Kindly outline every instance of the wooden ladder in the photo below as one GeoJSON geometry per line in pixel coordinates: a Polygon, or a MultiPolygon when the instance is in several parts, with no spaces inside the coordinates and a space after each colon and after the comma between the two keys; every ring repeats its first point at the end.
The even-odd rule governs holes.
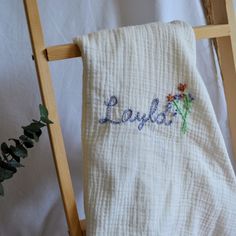
{"type": "MultiPolygon", "coordinates": [[[[73,44],[69,44],[46,47],[44,41],[44,36],[41,25],[39,11],[38,12],[37,0],[23,0],[29,29],[34,59],[35,63],[42,102],[47,108],[49,112],[50,118],[54,123],[48,127],[49,136],[55,165],[62,198],[70,236],[84,236],[86,233],[86,229],[85,221],[80,221],[78,215],[75,197],[70,173],[59,119],[57,110],[55,97],[49,67],[49,61],[61,60],[69,58],[80,57],[81,54],[77,46],[73,44]]],[[[193,28],[197,39],[203,39],[216,38],[217,42],[217,47],[222,75],[224,80],[224,87],[226,96],[231,134],[233,148],[235,157],[236,151],[236,108],[235,99],[233,96],[236,91],[236,24],[234,10],[233,0],[207,0],[210,4],[211,25],[200,26],[193,28]]]]}

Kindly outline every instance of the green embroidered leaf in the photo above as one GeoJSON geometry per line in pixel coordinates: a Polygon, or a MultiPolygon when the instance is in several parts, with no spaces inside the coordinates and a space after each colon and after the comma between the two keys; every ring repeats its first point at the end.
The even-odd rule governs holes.
{"type": "Polygon", "coordinates": [[[0,196],[4,196],[4,189],[2,183],[0,181],[0,196]]]}

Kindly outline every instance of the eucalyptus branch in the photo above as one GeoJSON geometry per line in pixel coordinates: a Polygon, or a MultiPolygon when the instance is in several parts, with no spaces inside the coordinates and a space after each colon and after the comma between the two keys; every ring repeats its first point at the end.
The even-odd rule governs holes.
{"type": "Polygon", "coordinates": [[[27,149],[34,147],[34,142],[38,142],[40,137],[42,133],[41,129],[46,126],[54,123],[48,119],[48,113],[47,108],[40,104],[39,106],[40,114],[40,120],[32,120],[33,122],[26,126],[22,126],[23,131],[23,135],[22,135],[17,139],[11,138],[7,140],[14,143],[9,146],[5,141],[1,145],[0,166],[0,195],[4,197],[4,190],[2,182],[13,177],[13,175],[17,172],[17,168],[24,167],[21,163],[21,159],[27,157],[28,153],[27,149]]]}

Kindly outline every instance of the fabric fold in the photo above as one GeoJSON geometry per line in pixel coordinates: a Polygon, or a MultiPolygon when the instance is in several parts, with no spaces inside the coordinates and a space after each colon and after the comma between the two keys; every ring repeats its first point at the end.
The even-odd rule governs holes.
{"type": "Polygon", "coordinates": [[[181,20],[168,23],[159,22],[142,25],[125,27],[112,30],[105,30],[78,37],[74,41],[81,49],[84,69],[83,76],[83,98],[82,141],[84,161],[84,194],[88,236],[142,235],[235,235],[236,229],[236,180],[208,93],[196,66],[196,58],[195,37],[191,26],[181,20]]]}

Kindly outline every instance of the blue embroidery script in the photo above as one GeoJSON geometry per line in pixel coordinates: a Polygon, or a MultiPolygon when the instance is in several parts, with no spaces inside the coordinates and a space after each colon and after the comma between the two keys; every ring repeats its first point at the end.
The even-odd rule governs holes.
{"type": "Polygon", "coordinates": [[[138,122],[138,129],[141,130],[147,122],[155,123],[159,125],[163,124],[167,126],[171,125],[173,121],[173,116],[174,118],[177,114],[182,118],[181,133],[187,133],[188,129],[187,119],[192,109],[192,104],[195,99],[193,95],[186,90],[188,86],[186,83],[179,83],[178,87],[178,92],[174,94],[170,94],[166,95],[167,103],[164,111],[159,113],[158,112],[159,99],[157,98],[153,99],[150,106],[148,113],[142,113],[136,110],[136,112],[129,108],[124,110],[120,118],[116,120],[112,119],[112,111],[116,108],[114,107],[118,104],[118,100],[115,96],[111,96],[109,100],[104,102],[106,109],[105,118],[100,119],[99,122],[101,124],[110,123],[115,125],[130,122],[138,122]]]}
{"type": "Polygon", "coordinates": [[[150,106],[148,113],[144,113],[137,111],[133,111],[132,109],[128,108],[122,112],[121,117],[117,119],[114,119],[112,115],[115,108],[118,103],[116,96],[111,96],[109,100],[104,102],[104,104],[106,107],[105,118],[98,119],[100,124],[110,123],[116,125],[129,122],[134,124],[134,122],[138,123],[138,129],[141,130],[147,122],[156,123],[154,124],[162,125],[162,124],[167,126],[171,125],[173,121],[173,116],[174,118],[177,114],[176,110],[173,107],[171,103],[167,103],[165,110],[162,112],[158,112],[159,99],[157,98],[153,99],[150,106]]]}

